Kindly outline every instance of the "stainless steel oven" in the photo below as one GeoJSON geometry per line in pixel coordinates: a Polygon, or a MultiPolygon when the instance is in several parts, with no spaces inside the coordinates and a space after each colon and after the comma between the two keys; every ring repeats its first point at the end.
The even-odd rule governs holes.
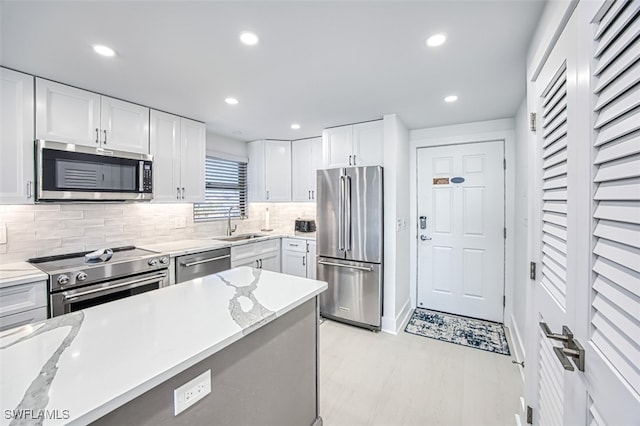
{"type": "Polygon", "coordinates": [[[61,315],[142,293],[162,288],[169,284],[169,256],[130,246],[102,249],[91,252],[82,252],[30,259],[29,262],[48,274],[49,310],[50,317],[61,315]]]}
{"type": "Polygon", "coordinates": [[[51,294],[50,298],[51,316],[56,316],[76,311],[120,299],[142,293],[158,289],[168,285],[168,270],[165,269],[157,271],[131,276],[124,278],[69,290],[51,294]]]}
{"type": "Polygon", "coordinates": [[[153,199],[153,167],[151,155],[125,152],[121,151],[41,140],[36,140],[36,201],[83,201],[148,200],[153,199]]]}

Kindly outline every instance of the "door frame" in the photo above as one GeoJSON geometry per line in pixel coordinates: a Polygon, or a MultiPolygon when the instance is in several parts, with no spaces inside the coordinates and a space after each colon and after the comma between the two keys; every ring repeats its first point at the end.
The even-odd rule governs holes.
{"type": "Polygon", "coordinates": [[[505,297],[504,318],[504,324],[510,330],[511,346],[515,352],[516,358],[521,359],[522,350],[524,342],[513,325],[513,302],[515,247],[515,138],[515,120],[510,118],[464,124],[415,130],[410,131],[410,214],[408,226],[410,233],[410,289],[411,307],[415,308],[417,304],[417,240],[418,236],[417,191],[417,149],[422,148],[451,145],[496,141],[502,140],[504,144],[504,157],[506,161],[506,168],[504,176],[505,188],[505,225],[507,229],[507,236],[504,242],[505,255],[504,272],[504,293],[505,297]]]}

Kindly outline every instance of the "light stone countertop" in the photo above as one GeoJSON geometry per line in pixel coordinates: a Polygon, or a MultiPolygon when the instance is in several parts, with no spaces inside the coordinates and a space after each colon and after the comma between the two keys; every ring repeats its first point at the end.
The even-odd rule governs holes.
{"type": "MultiPolygon", "coordinates": [[[[29,410],[33,413],[43,412],[57,413],[58,419],[45,419],[43,425],[85,424],[95,420],[226,347],[253,331],[294,309],[327,289],[327,283],[263,270],[241,267],[216,274],[130,297],[0,333],[0,391],[2,410],[29,410]]],[[[10,424],[5,415],[0,417],[0,425],[10,424]]]]}
{"type": "Polygon", "coordinates": [[[14,262],[10,263],[0,264],[0,288],[1,288],[48,279],[48,275],[27,262],[14,262]]]}

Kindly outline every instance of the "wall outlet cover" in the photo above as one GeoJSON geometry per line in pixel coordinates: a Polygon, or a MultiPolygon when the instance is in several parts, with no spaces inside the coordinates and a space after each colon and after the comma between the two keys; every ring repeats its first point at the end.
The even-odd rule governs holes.
{"type": "Polygon", "coordinates": [[[176,389],[174,391],[174,416],[178,416],[177,415],[193,405],[211,392],[211,371],[210,369],[176,389]]]}
{"type": "Polygon", "coordinates": [[[182,216],[175,218],[175,228],[185,228],[186,226],[186,218],[182,216]]]}

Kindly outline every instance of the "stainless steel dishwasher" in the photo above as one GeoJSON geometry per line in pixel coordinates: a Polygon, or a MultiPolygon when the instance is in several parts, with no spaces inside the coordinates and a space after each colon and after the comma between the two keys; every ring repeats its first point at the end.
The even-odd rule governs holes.
{"type": "Polygon", "coordinates": [[[230,248],[225,248],[207,251],[194,254],[176,257],[175,265],[176,271],[176,284],[205,276],[226,270],[231,269],[230,254],[230,248]]]}

